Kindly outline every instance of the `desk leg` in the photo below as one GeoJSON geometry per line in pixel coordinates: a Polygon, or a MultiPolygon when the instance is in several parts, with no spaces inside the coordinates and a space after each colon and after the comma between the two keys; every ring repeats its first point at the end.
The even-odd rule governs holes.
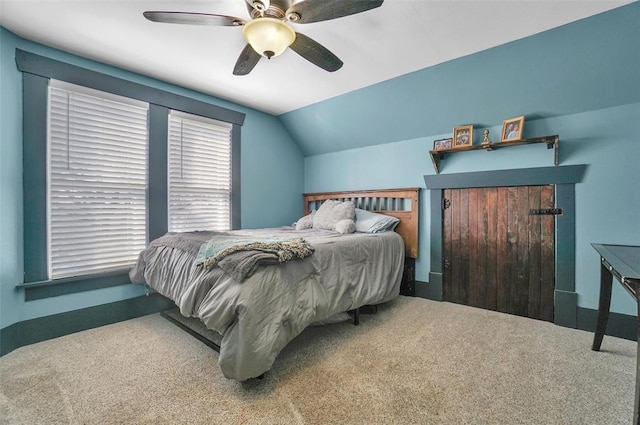
{"type": "MultiPolygon", "coordinates": [[[[640,382],[637,380],[640,376],[640,300],[638,303],[638,315],[637,319],[638,325],[637,337],[638,345],[637,349],[636,368],[635,398],[634,405],[634,409],[633,424],[636,425],[640,424],[640,382]]],[[[638,290],[640,290],[640,285],[637,285],[635,289],[636,289],[636,294],[638,294],[638,290]]]]}
{"type": "Polygon", "coordinates": [[[598,316],[595,335],[592,347],[592,350],[599,352],[606,329],[609,315],[612,287],[613,276],[601,261],[600,294],[598,316]]]}

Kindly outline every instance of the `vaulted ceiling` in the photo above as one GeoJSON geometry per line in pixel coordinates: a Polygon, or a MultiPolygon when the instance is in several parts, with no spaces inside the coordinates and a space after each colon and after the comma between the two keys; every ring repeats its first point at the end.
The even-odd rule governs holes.
{"type": "MultiPolygon", "coordinates": [[[[385,0],[382,6],[362,13],[333,20],[304,24],[291,24],[295,31],[305,34],[329,49],[345,63],[340,70],[330,73],[318,68],[289,49],[272,60],[262,59],[248,76],[233,76],[232,69],[245,44],[239,27],[220,27],[153,23],[143,18],[143,12],[149,10],[178,11],[230,15],[250,20],[245,0],[171,1],[137,0],[119,1],[107,0],[0,0],[0,25],[24,38],[107,64],[179,85],[275,115],[281,114],[373,84],[512,41],[627,4],[629,0],[568,0],[502,0],[492,1],[470,0],[385,0]]],[[[301,0],[305,2],[319,2],[323,0],[301,0]]]]}

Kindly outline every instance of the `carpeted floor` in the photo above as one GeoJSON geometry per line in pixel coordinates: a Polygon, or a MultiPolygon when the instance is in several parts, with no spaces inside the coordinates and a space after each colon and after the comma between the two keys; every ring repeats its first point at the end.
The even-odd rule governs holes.
{"type": "Polygon", "coordinates": [[[636,343],[606,336],[602,352],[591,352],[592,333],[559,327],[549,323],[452,304],[404,296],[380,308],[376,315],[362,315],[360,326],[344,323],[307,329],[283,351],[264,380],[252,380],[241,383],[223,378],[216,364],[218,354],[159,315],[151,315],[23,347],[0,358],[0,424],[456,424],[631,424],[635,378],[636,343]]]}

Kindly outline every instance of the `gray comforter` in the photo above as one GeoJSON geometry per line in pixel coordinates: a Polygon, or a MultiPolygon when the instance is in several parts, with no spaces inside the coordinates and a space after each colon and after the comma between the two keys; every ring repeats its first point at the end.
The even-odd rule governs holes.
{"type": "Polygon", "coordinates": [[[149,247],[141,252],[137,264],[130,272],[131,282],[147,284],[176,303],[183,315],[200,318],[206,326],[223,336],[218,364],[226,378],[244,380],[258,376],[270,369],[280,351],[309,325],[363,305],[383,303],[397,297],[403,270],[404,248],[402,238],[394,232],[342,235],[335,232],[319,230],[296,231],[291,226],[274,229],[233,231],[234,234],[260,237],[305,238],[315,249],[315,253],[308,258],[291,260],[285,263],[260,266],[241,283],[218,267],[210,269],[195,265],[194,247],[205,241],[212,235],[208,232],[187,233],[185,245],[154,241],[149,247]]]}

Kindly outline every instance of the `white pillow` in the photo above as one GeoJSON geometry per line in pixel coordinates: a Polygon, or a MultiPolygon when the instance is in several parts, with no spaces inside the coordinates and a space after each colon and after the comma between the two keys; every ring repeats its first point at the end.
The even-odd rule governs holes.
{"type": "Polygon", "coordinates": [[[299,219],[297,222],[293,223],[293,228],[294,226],[296,230],[300,230],[311,229],[313,226],[313,217],[315,213],[315,210],[310,213],[310,214],[299,219]]]}
{"type": "Polygon", "coordinates": [[[337,224],[336,222],[335,230],[338,232],[342,234],[349,234],[355,232],[356,228],[355,221],[350,219],[340,220],[337,224]]]}
{"type": "Polygon", "coordinates": [[[355,215],[355,207],[353,203],[349,202],[344,202],[331,200],[327,200],[319,207],[313,219],[313,228],[318,229],[323,229],[335,231],[336,229],[336,225],[339,221],[347,219],[353,220],[355,215]]]}
{"type": "Polygon", "coordinates": [[[360,209],[355,209],[355,214],[356,218],[355,223],[357,232],[370,233],[377,233],[387,231],[393,231],[400,221],[398,218],[386,215],[375,213],[360,209]]]}

